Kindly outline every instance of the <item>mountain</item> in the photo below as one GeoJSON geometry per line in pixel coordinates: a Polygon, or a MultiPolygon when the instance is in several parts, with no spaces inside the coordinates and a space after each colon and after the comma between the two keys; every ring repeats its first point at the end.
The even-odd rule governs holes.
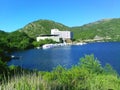
{"type": "Polygon", "coordinates": [[[27,25],[18,31],[24,32],[30,37],[34,38],[39,35],[42,34],[50,34],[51,29],[56,28],[60,30],[68,30],[69,28],[69,27],[64,25],[60,23],[49,20],[39,20],[32,22],[27,25]]]}
{"type": "Polygon", "coordinates": [[[74,39],[77,40],[82,40],[91,39],[98,38],[102,38],[106,39],[107,38],[111,38],[112,41],[120,41],[120,18],[114,18],[110,19],[103,19],[92,23],[86,24],[82,26],[73,27],[69,27],[60,23],[54,21],[48,20],[38,20],[30,23],[18,31],[24,32],[30,37],[34,38],[39,35],[42,34],[50,34],[50,30],[54,28],[56,28],[60,30],[68,30],[72,31],[74,35],[74,39]]]}
{"type": "Polygon", "coordinates": [[[111,38],[112,41],[120,41],[120,18],[115,18],[111,19],[105,19],[101,20],[91,23],[81,26],[76,27],[72,27],[71,30],[72,31],[74,32],[74,38],[77,39],[82,39],[80,40],[87,39],[93,39],[97,36],[105,38],[111,38]]]}

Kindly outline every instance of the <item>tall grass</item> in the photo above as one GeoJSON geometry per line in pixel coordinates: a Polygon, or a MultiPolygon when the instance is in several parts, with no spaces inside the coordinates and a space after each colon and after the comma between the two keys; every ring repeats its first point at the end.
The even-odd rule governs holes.
{"type": "Polygon", "coordinates": [[[37,75],[36,73],[30,73],[28,74],[24,74],[15,76],[10,79],[6,80],[8,81],[3,81],[0,87],[0,90],[46,90],[42,88],[49,87],[47,86],[47,82],[46,82],[42,79],[41,75],[37,75]]]}

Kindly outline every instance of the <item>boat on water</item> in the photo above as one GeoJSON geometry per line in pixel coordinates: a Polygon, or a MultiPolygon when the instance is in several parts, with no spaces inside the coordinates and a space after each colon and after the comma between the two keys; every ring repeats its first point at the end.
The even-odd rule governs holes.
{"type": "MultiPolygon", "coordinates": [[[[42,46],[42,49],[47,49],[57,47],[65,46],[70,45],[74,45],[75,44],[64,43],[59,43],[57,44],[46,44],[42,46]]],[[[88,43],[81,42],[80,43],[76,43],[75,45],[84,45],[88,43]]]]}
{"type": "Polygon", "coordinates": [[[79,42],[81,43],[76,43],[76,45],[84,45],[88,43],[79,42]]]}
{"type": "Polygon", "coordinates": [[[58,44],[46,44],[42,46],[42,49],[47,49],[57,47],[64,46],[68,45],[64,43],[60,43],[58,44]]]}
{"type": "Polygon", "coordinates": [[[43,49],[47,49],[52,48],[55,46],[52,44],[46,44],[42,46],[43,49]]]}
{"type": "Polygon", "coordinates": [[[21,56],[17,56],[11,55],[11,59],[13,59],[17,60],[21,58],[21,56]]]}

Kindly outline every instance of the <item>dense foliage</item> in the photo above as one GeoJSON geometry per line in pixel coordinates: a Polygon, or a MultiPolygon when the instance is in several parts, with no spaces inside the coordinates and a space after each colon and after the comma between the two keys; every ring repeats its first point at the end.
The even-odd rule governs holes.
{"type": "Polygon", "coordinates": [[[120,79],[118,75],[112,68],[110,65],[106,64],[106,66],[102,67],[99,61],[92,55],[86,55],[85,57],[80,59],[80,62],[76,65],[69,69],[67,69],[61,66],[56,67],[53,71],[49,72],[41,72],[25,73],[25,72],[22,74],[14,75],[14,77],[10,79],[9,77],[9,81],[5,80],[4,79],[2,83],[0,86],[1,90],[37,90],[120,90],[120,79]]]}
{"type": "Polygon", "coordinates": [[[0,47],[1,51],[8,52],[9,50],[13,51],[18,50],[30,48],[32,44],[33,40],[33,39],[27,36],[28,35],[23,32],[16,31],[9,33],[8,33],[1,31],[0,34],[0,47]]]}
{"type": "Polygon", "coordinates": [[[10,49],[11,48],[15,50],[18,50],[23,49],[23,50],[31,47],[32,45],[33,39],[32,39],[29,37],[23,32],[16,31],[11,33],[7,36],[6,41],[7,39],[7,43],[10,49]]]}

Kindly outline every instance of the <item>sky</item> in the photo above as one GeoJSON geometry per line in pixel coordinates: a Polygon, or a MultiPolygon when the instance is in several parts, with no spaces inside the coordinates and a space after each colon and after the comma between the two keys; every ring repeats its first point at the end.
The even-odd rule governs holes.
{"type": "Polygon", "coordinates": [[[70,27],[77,26],[81,26],[88,23],[94,22],[98,20],[104,19],[115,18],[120,18],[120,0],[0,0],[0,30],[3,30],[7,32],[11,32],[21,28],[28,24],[28,23],[41,19],[54,20],[52,21],[58,22],[70,27]]]}

